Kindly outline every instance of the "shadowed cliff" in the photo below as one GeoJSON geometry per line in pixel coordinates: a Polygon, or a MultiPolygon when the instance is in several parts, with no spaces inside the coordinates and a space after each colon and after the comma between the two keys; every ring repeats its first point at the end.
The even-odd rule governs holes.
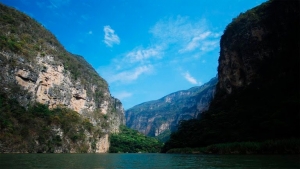
{"type": "Polygon", "coordinates": [[[178,132],[172,134],[170,140],[165,144],[163,152],[173,148],[194,147],[200,147],[218,143],[249,141],[261,141],[273,139],[299,138],[300,121],[299,106],[300,101],[299,96],[299,66],[300,46],[299,42],[300,32],[300,14],[299,10],[300,6],[299,1],[289,1],[271,0],[241,14],[230,23],[226,28],[220,42],[220,53],[218,71],[218,81],[215,97],[212,102],[208,111],[203,114],[201,120],[192,120],[181,123],[178,132]]]}

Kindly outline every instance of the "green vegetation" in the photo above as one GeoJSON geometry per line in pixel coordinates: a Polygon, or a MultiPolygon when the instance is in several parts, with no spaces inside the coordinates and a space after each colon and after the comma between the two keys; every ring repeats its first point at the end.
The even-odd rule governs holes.
{"type": "Polygon", "coordinates": [[[61,149],[65,152],[69,152],[71,148],[74,148],[76,152],[83,153],[88,151],[89,147],[89,143],[94,141],[103,135],[101,132],[97,132],[100,128],[92,125],[89,120],[84,118],[76,112],[65,108],[57,108],[49,111],[48,106],[37,103],[31,106],[27,109],[19,105],[17,101],[8,98],[5,94],[1,93],[0,98],[0,152],[45,152],[52,153],[56,150],[61,149]],[[88,138],[86,133],[92,134],[92,137],[88,138]]]}
{"type": "Polygon", "coordinates": [[[242,87],[234,89],[230,95],[217,86],[217,91],[208,111],[203,113],[199,119],[184,121],[180,124],[178,131],[172,134],[169,141],[163,147],[162,152],[166,152],[175,148],[188,148],[205,147],[214,144],[214,146],[209,146],[207,150],[218,153],[233,151],[231,147],[241,147],[239,151],[244,152],[249,151],[243,147],[252,149],[253,152],[264,153],[265,149],[260,147],[265,147],[270,146],[266,152],[275,153],[287,153],[291,151],[287,150],[280,150],[286,145],[290,145],[295,148],[290,153],[299,153],[299,140],[295,142],[292,140],[300,138],[300,119],[299,70],[300,42],[298,38],[294,38],[300,36],[300,14],[299,1],[293,1],[289,2],[277,0],[272,0],[242,14],[231,23],[227,27],[221,39],[221,50],[219,60],[223,60],[225,47],[227,51],[236,52],[237,56],[244,56],[238,59],[249,59],[245,63],[245,69],[256,69],[258,73],[253,74],[254,80],[250,84],[246,84],[242,87]],[[255,34],[254,28],[264,31],[261,41],[250,34],[255,34]],[[267,140],[291,140],[286,142],[285,141],[263,142],[267,140]]]}
{"type": "Polygon", "coordinates": [[[236,142],[230,143],[216,144],[205,147],[199,148],[177,148],[171,149],[166,153],[182,153],[191,154],[195,153],[214,154],[299,154],[300,152],[300,139],[287,139],[283,140],[269,140],[262,142],[236,142]]]}
{"type": "MultiPolygon", "coordinates": [[[[64,48],[53,35],[40,24],[28,16],[14,9],[7,7],[0,3],[0,23],[1,27],[0,36],[0,88],[3,90],[0,93],[0,152],[96,152],[96,142],[105,134],[110,133],[110,127],[118,124],[120,115],[118,113],[116,107],[119,102],[108,94],[108,86],[105,80],[101,78],[91,65],[86,62],[83,57],[69,53],[64,48]],[[41,81],[37,81],[40,73],[46,72],[49,66],[60,71],[63,66],[63,72],[66,81],[70,81],[77,90],[84,89],[87,95],[86,99],[90,101],[95,101],[94,111],[82,110],[82,115],[63,106],[50,110],[47,105],[34,103],[34,93],[39,89],[29,87],[28,91],[16,82],[17,70],[29,71],[28,77],[21,77],[24,81],[38,85],[41,81]],[[106,116],[100,113],[101,104],[105,101],[109,104],[106,116]],[[115,101],[114,106],[110,102],[115,101]]],[[[66,100],[63,104],[69,104],[68,100],[75,96],[68,92],[64,92],[62,86],[53,84],[48,91],[50,96],[57,99],[63,94],[66,100]]]]}
{"type": "Polygon", "coordinates": [[[155,138],[164,143],[165,142],[168,140],[169,140],[171,133],[172,133],[171,130],[165,130],[164,132],[155,137],[155,138]]]}
{"type": "MultiPolygon", "coordinates": [[[[86,88],[88,93],[92,93],[90,84],[91,85],[97,86],[97,91],[102,92],[108,88],[108,86],[104,79],[102,79],[89,63],[86,62],[83,57],[69,53],[64,48],[59,42],[54,35],[53,35],[40,24],[36,21],[28,16],[14,9],[7,7],[0,3],[0,22],[1,26],[0,37],[0,51],[5,53],[10,56],[10,60],[0,54],[1,60],[3,65],[11,65],[13,70],[17,67],[22,68],[24,67],[24,63],[19,61],[21,56],[23,61],[36,63],[38,56],[42,58],[47,56],[54,57],[52,65],[63,65],[65,70],[69,72],[73,80],[81,82],[86,88]]],[[[96,100],[101,99],[99,94],[95,95],[96,100]]]]}
{"type": "Polygon", "coordinates": [[[142,134],[135,130],[130,129],[124,126],[120,126],[120,133],[116,134],[112,134],[110,137],[110,147],[109,152],[112,153],[136,153],[140,152],[145,153],[155,153],[160,152],[161,146],[162,148],[162,143],[157,140],[154,138],[148,137],[142,134]]]}

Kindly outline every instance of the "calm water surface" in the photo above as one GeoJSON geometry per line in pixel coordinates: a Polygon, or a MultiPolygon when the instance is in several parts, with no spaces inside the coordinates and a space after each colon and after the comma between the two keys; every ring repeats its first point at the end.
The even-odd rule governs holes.
{"type": "Polygon", "coordinates": [[[287,169],[300,169],[300,156],[280,155],[201,155],[179,154],[105,154],[0,154],[0,169],[12,169],[17,168],[24,169],[29,168],[36,169],[34,168],[73,169],[192,169],[196,168],[207,169],[276,169],[282,168],[287,169]]]}

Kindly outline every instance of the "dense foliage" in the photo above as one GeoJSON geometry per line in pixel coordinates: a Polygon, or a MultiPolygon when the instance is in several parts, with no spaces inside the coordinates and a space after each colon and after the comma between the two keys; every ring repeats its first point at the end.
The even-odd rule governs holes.
{"type": "MultiPolygon", "coordinates": [[[[90,146],[88,142],[92,144],[92,149],[96,148],[93,142],[104,134],[100,127],[93,126],[88,119],[84,118],[76,112],[65,108],[57,108],[49,111],[48,106],[37,103],[31,106],[27,109],[19,105],[19,104],[16,100],[10,99],[4,93],[0,93],[0,152],[47,152],[51,153],[58,149],[67,150],[74,148],[76,152],[87,152],[90,146]],[[87,138],[87,133],[93,134],[92,137],[87,138]],[[64,148],[61,146],[69,146],[64,148]]],[[[103,124],[107,121],[103,118],[103,124]]]]}
{"type": "Polygon", "coordinates": [[[130,129],[124,126],[120,126],[120,133],[116,134],[112,134],[110,137],[110,147],[109,152],[112,153],[136,153],[140,152],[145,153],[155,153],[160,152],[161,146],[162,148],[162,143],[158,141],[158,140],[154,138],[148,137],[142,134],[135,130],[130,129]]]}
{"type": "Polygon", "coordinates": [[[202,153],[207,154],[299,154],[300,152],[300,139],[285,139],[281,140],[269,140],[261,142],[239,142],[223,143],[210,145],[206,147],[194,148],[177,148],[169,150],[167,153],[175,153],[196,154],[202,153]]]}
{"type": "MultiPolygon", "coordinates": [[[[200,120],[191,120],[182,122],[177,132],[172,134],[170,139],[164,146],[163,153],[173,148],[196,147],[204,147],[212,144],[233,142],[252,141],[263,141],[273,139],[300,138],[300,124],[299,71],[299,66],[300,46],[298,37],[300,37],[300,22],[299,1],[288,1],[272,0],[242,14],[231,23],[227,27],[221,40],[221,49],[223,44],[229,44],[230,49],[235,50],[241,54],[257,56],[270,56],[260,65],[259,70],[258,78],[250,84],[233,92],[229,95],[225,92],[217,88],[216,96],[212,102],[209,110],[203,114],[200,120]],[[251,39],[245,39],[248,35],[249,29],[255,27],[262,27],[266,30],[268,30],[267,35],[262,42],[251,43],[251,39]]],[[[258,66],[253,64],[252,66],[258,66]]]]}

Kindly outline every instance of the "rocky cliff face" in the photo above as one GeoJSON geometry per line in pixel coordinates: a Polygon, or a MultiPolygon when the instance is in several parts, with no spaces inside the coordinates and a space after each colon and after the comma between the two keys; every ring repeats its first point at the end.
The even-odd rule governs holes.
{"type": "Polygon", "coordinates": [[[213,78],[210,82],[198,87],[194,87],[188,90],[179,91],[168,95],[158,100],[143,103],[127,110],[126,110],[125,114],[126,120],[126,125],[131,128],[139,131],[149,136],[157,136],[168,137],[171,131],[175,131],[180,121],[185,120],[196,118],[199,114],[208,109],[209,104],[214,95],[215,90],[215,86],[217,82],[217,78],[213,78]]]}
{"type": "MultiPolygon", "coordinates": [[[[27,16],[13,9],[8,8],[0,3],[0,24],[1,28],[0,35],[0,84],[2,91],[11,99],[17,100],[20,105],[26,108],[37,102],[46,105],[51,109],[62,107],[76,111],[84,118],[88,118],[94,126],[99,126],[104,121],[97,118],[98,114],[105,115],[106,122],[109,126],[105,128],[104,135],[94,142],[97,148],[92,151],[97,152],[107,152],[109,147],[108,133],[117,132],[120,125],[125,123],[124,118],[124,111],[121,102],[110,95],[106,81],[99,76],[96,72],[82,57],[68,53],[59,43],[53,35],[39,24],[27,16]]],[[[64,132],[60,135],[64,138],[64,132]]]]}
{"type": "Polygon", "coordinates": [[[293,50],[299,46],[299,41],[297,37],[298,33],[299,23],[292,23],[299,18],[298,10],[299,4],[295,1],[288,3],[272,0],[271,1],[241,14],[230,23],[226,28],[220,42],[221,49],[220,53],[218,71],[219,84],[218,86],[220,90],[229,94],[236,90],[239,90],[252,84],[257,82],[262,83],[273,79],[273,81],[280,76],[282,77],[290,73],[291,69],[298,66],[293,57],[298,54],[293,50]],[[297,33],[294,36],[291,32],[297,33]],[[293,7],[294,4],[298,7],[293,7]]]}
{"type": "Polygon", "coordinates": [[[299,86],[300,43],[299,39],[300,35],[300,1],[293,1],[270,0],[254,8],[242,13],[227,26],[221,38],[220,47],[220,53],[218,71],[218,77],[219,81],[216,88],[216,94],[210,105],[209,110],[203,113],[200,120],[192,120],[185,122],[179,126],[178,132],[173,134],[171,138],[164,146],[164,151],[174,148],[183,147],[203,147],[211,144],[244,141],[257,141],[282,139],[299,138],[300,129],[299,86]]]}

